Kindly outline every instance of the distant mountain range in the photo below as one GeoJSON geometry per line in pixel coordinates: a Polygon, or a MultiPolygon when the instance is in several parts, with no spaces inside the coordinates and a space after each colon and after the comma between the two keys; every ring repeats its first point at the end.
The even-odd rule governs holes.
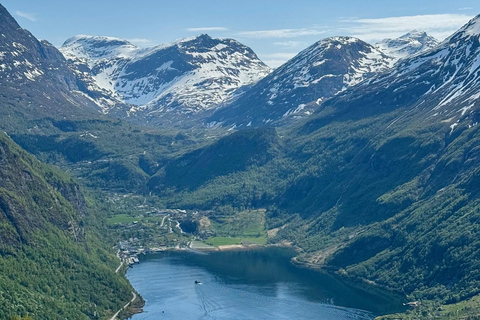
{"type": "MultiPolygon", "coordinates": [[[[205,34],[197,37],[180,40],[171,44],[141,49],[124,40],[109,37],[77,36],[67,40],[60,49],[66,58],[75,66],[84,73],[86,77],[90,76],[95,84],[111,93],[112,97],[131,105],[129,114],[142,117],[148,122],[158,123],[181,122],[190,116],[216,108],[230,100],[243,88],[266,76],[271,70],[255,54],[251,49],[232,39],[214,39],[205,34]]],[[[103,110],[109,113],[108,104],[103,110]]]]}
{"type": "MultiPolygon", "coordinates": [[[[5,10],[1,21],[4,40],[0,44],[0,81],[3,85],[3,97],[9,101],[15,101],[25,119],[48,116],[55,117],[98,117],[102,114],[133,121],[143,124],[179,127],[206,126],[242,127],[275,125],[311,115],[328,99],[365,80],[390,69],[400,57],[407,57],[435,46],[437,41],[423,32],[415,31],[394,40],[385,40],[373,46],[358,39],[346,37],[334,37],[317,42],[280,67],[273,71],[260,60],[251,49],[232,39],[214,39],[206,35],[180,40],[170,44],[141,49],[125,40],[110,37],[78,36],[68,39],[60,49],[61,53],[46,41],[38,41],[27,31],[21,28],[5,10]],[[18,96],[17,86],[29,87],[27,96],[18,96]]],[[[12,109],[1,111],[5,119],[12,116],[12,109]]]]}
{"type": "Polygon", "coordinates": [[[392,40],[386,39],[374,46],[355,38],[347,37],[335,37],[321,40],[303,51],[256,84],[247,92],[209,118],[210,123],[221,123],[225,126],[243,127],[250,126],[259,126],[281,122],[310,115],[325,101],[350,87],[354,86],[366,79],[389,70],[399,59],[433,48],[438,42],[424,32],[413,31],[397,39],[392,40]]]}
{"type": "Polygon", "coordinates": [[[424,52],[417,53],[401,60],[389,71],[379,75],[338,96],[334,103],[343,109],[354,105],[365,113],[372,113],[404,107],[408,107],[410,111],[418,113],[422,111],[427,119],[449,124],[453,130],[458,126],[472,126],[478,123],[477,109],[479,105],[477,101],[480,96],[480,46],[479,42],[480,28],[479,18],[472,20],[454,34],[436,46],[424,52]]]}
{"type": "Polygon", "coordinates": [[[260,60],[251,49],[232,39],[214,39],[206,35],[180,40],[170,44],[142,49],[123,39],[94,36],[78,36],[68,39],[60,49],[79,78],[87,85],[84,90],[101,108],[103,112],[153,125],[188,126],[197,125],[239,127],[271,125],[304,117],[315,111],[322,102],[376,74],[387,70],[400,58],[431,48],[437,43],[435,39],[418,30],[394,40],[385,40],[374,46],[355,38],[337,37],[321,40],[303,51],[273,72],[260,60]],[[129,106],[121,108],[117,107],[122,103],[129,106]]]}

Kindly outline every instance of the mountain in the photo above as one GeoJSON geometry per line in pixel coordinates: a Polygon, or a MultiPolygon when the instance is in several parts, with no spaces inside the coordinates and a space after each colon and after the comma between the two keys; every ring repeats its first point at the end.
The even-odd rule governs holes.
{"type": "Polygon", "coordinates": [[[87,199],[79,185],[69,176],[55,168],[45,165],[16,145],[3,131],[0,135],[0,270],[0,284],[2,291],[0,298],[0,318],[7,319],[17,316],[30,316],[36,319],[92,319],[107,318],[131,299],[131,287],[123,276],[114,272],[119,263],[103,235],[106,232],[100,207],[93,207],[93,198],[87,199]]]}
{"type": "MultiPolygon", "coordinates": [[[[2,89],[0,96],[0,121],[4,129],[12,127],[19,119],[30,120],[44,117],[59,118],[68,117],[72,119],[77,118],[96,117],[101,109],[100,105],[83,92],[87,85],[77,78],[76,74],[68,65],[62,54],[53,46],[45,41],[39,41],[26,30],[22,29],[4,7],[0,5],[0,85],[2,89]]],[[[101,93],[93,86],[90,90],[92,95],[97,95],[101,99],[101,93]]],[[[107,96],[103,96],[107,100],[111,100],[107,96]]]]}
{"type": "MultiPolygon", "coordinates": [[[[467,300],[480,294],[478,222],[480,218],[480,135],[479,117],[480,100],[480,15],[434,48],[400,60],[390,69],[349,88],[327,101],[309,118],[281,130],[268,146],[268,157],[261,158],[262,152],[255,148],[235,169],[225,170],[226,164],[235,162],[236,157],[229,157],[232,146],[225,137],[212,145],[181,156],[170,166],[166,164],[150,182],[150,189],[165,197],[172,206],[215,208],[230,205],[239,210],[246,208],[267,208],[267,226],[277,234],[271,241],[290,243],[302,251],[295,261],[314,267],[326,267],[345,277],[398,292],[409,300],[426,302],[417,313],[395,318],[415,319],[426,318],[421,312],[438,312],[438,305],[467,300]],[[213,174],[208,166],[208,175],[196,174],[196,185],[182,183],[181,172],[199,172],[212,150],[222,155],[222,169],[213,174]],[[167,193],[173,187],[177,188],[174,194],[167,193]],[[254,163],[252,159],[264,159],[254,163]]],[[[251,145],[252,132],[247,129],[248,134],[231,136],[237,146],[251,145]]]]}
{"type": "MultiPolygon", "coordinates": [[[[422,305],[403,318],[422,319],[441,311],[440,305],[479,297],[480,146],[479,106],[480,78],[480,15],[451,36],[433,48],[396,61],[354,39],[334,38],[318,43],[318,55],[314,49],[291,65],[291,76],[286,66],[279,68],[233,102],[248,101],[259,110],[243,105],[221,119],[225,125],[260,126],[275,116],[283,122],[284,114],[303,103],[315,109],[309,117],[282,129],[256,128],[235,132],[218,139],[214,131],[188,136],[187,131],[159,134],[153,130],[126,125],[120,121],[76,120],[71,103],[65,107],[73,119],[49,119],[51,134],[36,134],[48,121],[31,121],[15,139],[36,150],[36,155],[61,163],[78,163],[71,172],[90,172],[83,181],[95,187],[109,187],[115,179],[117,191],[159,195],[155,202],[170,208],[205,209],[212,221],[247,209],[265,209],[265,224],[272,243],[292,244],[299,252],[296,262],[312,267],[325,267],[350,280],[359,281],[362,286],[386,288],[422,305]],[[335,92],[322,101],[308,90],[324,83],[329,77],[339,80],[324,86],[335,92]],[[275,113],[275,106],[281,106],[285,98],[285,109],[275,113]],[[275,81],[283,80],[284,86],[275,89],[275,81]],[[282,100],[269,93],[282,93],[282,100]]],[[[108,317],[130,298],[130,288],[123,278],[112,271],[118,263],[104,238],[102,208],[86,197],[75,181],[24,152],[5,135],[0,135],[0,286],[4,293],[0,295],[0,318],[29,314],[41,319],[108,317]]],[[[11,118],[1,116],[5,124],[20,112],[26,118],[23,101],[49,101],[40,94],[54,89],[70,98],[61,81],[31,81],[37,90],[33,96],[24,75],[13,69],[5,72],[24,79],[2,93],[1,108],[10,112],[11,118]]],[[[93,65],[72,58],[67,70],[62,59],[61,68],[76,81],[96,83],[93,65]],[[84,74],[81,80],[73,69],[84,74]]],[[[99,56],[109,56],[116,64],[118,53],[136,49],[126,42],[106,39],[117,43],[99,45],[99,56]]],[[[51,114],[56,116],[57,101],[47,105],[51,114]]],[[[149,112],[146,106],[129,109],[132,113],[149,112]]],[[[8,47],[7,57],[24,54],[8,47]]],[[[102,109],[91,99],[94,112],[102,109]]],[[[44,62],[37,60],[38,71],[44,62]]]]}
{"type": "Polygon", "coordinates": [[[396,39],[385,39],[375,44],[375,46],[386,54],[395,58],[399,59],[407,57],[417,53],[423,51],[433,48],[439,44],[438,40],[433,37],[428,35],[425,31],[413,30],[408,33],[396,39]]]}
{"type": "MultiPolygon", "coordinates": [[[[339,96],[335,103],[338,112],[352,113],[359,112],[366,114],[376,114],[399,108],[406,108],[434,122],[448,124],[453,132],[459,126],[466,127],[476,125],[478,118],[477,113],[480,84],[480,68],[479,21],[478,17],[471,21],[451,36],[434,48],[399,61],[392,70],[368,81],[339,96]]],[[[409,116],[407,111],[404,116],[409,116]]]]}
{"type": "Polygon", "coordinates": [[[358,39],[349,37],[334,37],[319,41],[301,52],[296,56],[260,81],[243,95],[215,113],[207,120],[214,123],[218,122],[226,126],[259,126],[283,120],[289,117],[302,117],[313,113],[326,100],[351,86],[355,85],[379,72],[387,70],[393,63],[394,59],[386,55],[376,48],[358,39]]]}
{"type": "Polygon", "coordinates": [[[110,37],[78,36],[68,39],[60,49],[66,58],[79,69],[91,74],[96,84],[124,102],[134,105],[129,112],[147,118],[149,122],[180,122],[203,111],[214,109],[231,99],[244,87],[252,84],[270,73],[270,68],[260,61],[251,49],[232,39],[214,39],[205,34],[197,37],[180,40],[171,44],[141,49],[125,40],[110,37]]]}

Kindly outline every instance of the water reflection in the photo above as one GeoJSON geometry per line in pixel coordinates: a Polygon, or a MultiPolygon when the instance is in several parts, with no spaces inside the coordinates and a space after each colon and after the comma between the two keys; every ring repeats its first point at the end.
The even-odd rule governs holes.
{"type": "Polygon", "coordinates": [[[296,267],[289,262],[294,252],[280,248],[269,248],[260,250],[223,252],[213,252],[206,255],[181,252],[172,252],[159,255],[145,257],[140,264],[128,271],[127,276],[133,285],[146,300],[145,313],[136,315],[132,319],[298,319],[373,319],[375,314],[398,311],[400,303],[385,295],[372,294],[350,286],[329,275],[296,267]],[[202,284],[195,284],[195,280],[200,280],[202,284]]]}

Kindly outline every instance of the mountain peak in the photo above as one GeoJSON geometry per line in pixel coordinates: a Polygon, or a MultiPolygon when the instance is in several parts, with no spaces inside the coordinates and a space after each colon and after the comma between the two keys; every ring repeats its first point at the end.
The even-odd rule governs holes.
{"type": "Polygon", "coordinates": [[[406,34],[403,35],[399,37],[399,39],[416,38],[422,38],[426,36],[428,36],[428,34],[424,31],[416,29],[415,29],[413,30],[412,30],[406,34]]]}
{"type": "Polygon", "coordinates": [[[129,55],[133,52],[139,51],[140,49],[131,43],[124,39],[112,37],[102,36],[78,35],[66,40],[60,49],[66,58],[73,59],[76,57],[93,59],[100,58],[105,58],[117,56],[125,56],[129,55]]]}
{"type": "Polygon", "coordinates": [[[480,36],[480,14],[473,18],[464,26],[456,33],[451,37],[449,38],[454,38],[458,34],[464,34],[470,36],[480,36]]]}
{"type": "Polygon", "coordinates": [[[101,37],[80,35],[67,40],[61,49],[62,53],[88,75],[97,86],[119,97],[121,101],[133,105],[131,111],[138,115],[143,115],[155,122],[164,117],[170,120],[181,113],[185,119],[185,114],[193,115],[218,106],[238,94],[237,89],[255,82],[270,73],[270,68],[260,61],[252,50],[239,42],[229,39],[215,39],[204,33],[194,37],[180,39],[170,43],[147,48],[138,48],[126,40],[110,37],[101,37]]]}
{"type": "Polygon", "coordinates": [[[321,42],[339,42],[347,44],[350,43],[354,43],[360,41],[360,39],[352,37],[346,36],[334,36],[318,41],[321,42]]]}
{"type": "Polygon", "coordinates": [[[101,36],[81,35],[77,35],[68,39],[63,43],[62,47],[71,45],[74,43],[95,43],[98,45],[118,46],[125,45],[133,46],[134,45],[124,39],[116,38],[117,37],[101,36]]]}
{"type": "Polygon", "coordinates": [[[308,116],[321,106],[323,102],[346,89],[363,81],[378,73],[386,70],[392,65],[393,59],[389,57],[373,46],[357,38],[336,36],[320,40],[304,50],[257,83],[244,95],[233,101],[226,107],[219,110],[207,120],[214,122],[221,122],[225,126],[247,127],[252,126],[272,125],[276,122],[308,116]]]}
{"type": "Polygon", "coordinates": [[[420,30],[413,30],[395,39],[385,39],[375,44],[375,46],[386,54],[395,58],[398,60],[417,53],[433,48],[439,44],[438,40],[433,37],[429,35],[424,31],[420,30]]]}
{"type": "Polygon", "coordinates": [[[2,33],[5,41],[5,37],[9,37],[10,36],[14,37],[26,33],[30,34],[29,32],[21,28],[20,26],[14,18],[8,11],[7,9],[0,4],[0,29],[2,33]]]}
{"type": "Polygon", "coordinates": [[[197,36],[196,35],[195,39],[202,40],[210,40],[213,38],[207,34],[201,34],[197,36]]]}

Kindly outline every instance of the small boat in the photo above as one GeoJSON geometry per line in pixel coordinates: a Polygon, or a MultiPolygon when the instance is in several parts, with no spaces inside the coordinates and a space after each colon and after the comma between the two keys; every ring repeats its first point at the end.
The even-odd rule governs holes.
{"type": "Polygon", "coordinates": [[[197,280],[195,280],[195,284],[201,284],[203,283],[197,280]]]}

